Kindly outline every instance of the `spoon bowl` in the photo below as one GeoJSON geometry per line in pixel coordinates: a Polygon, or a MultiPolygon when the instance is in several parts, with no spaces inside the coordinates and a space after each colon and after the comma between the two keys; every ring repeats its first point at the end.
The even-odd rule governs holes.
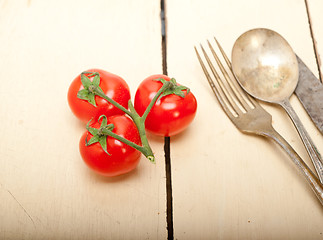
{"type": "Polygon", "coordinates": [[[243,88],[250,94],[256,98],[260,99],[267,102],[278,102],[290,97],[297,85],[298,81],[298,65],[296,56],[287,41],[279,34],[271,30],[262,28],[260,29],[253,29],[241,35],[237,40],[234,45],[232,53],[232,67],[234,72],[243,88]]]}
{"type": "Polygon", "coordinates": [[[296,88],[298,81],[298,64],[296,56],[294,52],[286,40],[279,34],[271,30],[262,28],[250,30],[241,35],[236,41],[232,50],[232,69],[239,83],[245,91],[254,97],[263,101],[278,104],[284,109],[292,120],[300,136],[318,174],[321,183],[323,183],[323,162],[321,156],[310,137],[290,103],[289,98],[296,88]]]}

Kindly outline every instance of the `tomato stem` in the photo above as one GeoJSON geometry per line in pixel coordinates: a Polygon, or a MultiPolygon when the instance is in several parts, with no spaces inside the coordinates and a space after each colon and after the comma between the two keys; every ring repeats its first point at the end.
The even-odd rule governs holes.
{"type": "Polygon", "coordinates": [[[94,95],[96,95],[101,97],[106,100],[106,101],[110,103],[124,112],[130,116],[131,116],[132,113],[127,109],[117,102],[107,96],[103,93],[104,92],[98,89],[96,89],[92,91],[96,94],[94,95]]]}
{"type": "Polygon", "coordinates": [[[165,82],[156,94],[141,117],[139,115],[136,111],[131,100],[129,100],[128,104],[129,110],[124,107],[105,95],[102,91],[95,90],[95,94],[103,98],[124,112],[130,117],[131,117],[135,124],[138,130],[141,139],[142,147],[112,132],[109,132],[109,136],[113,137],[122,142],[134,148],[144,154],[146,158],[150,161],[154,163],[155,162],[155,158],[151,148],[148,141],[145,128],[145,121],[151,109],[154,105],[162,93],[167,89],[171,87],[171,82],[165,82]]]}
{"type": "Polygon", "coordinates": [[[146,133],[145,126],[145,121],[150,111],[160,96],[167,90],[171,88],[175,84],[170,81],[162,81],[163,85],[156,94],[141,117],[136,111],[131,100],[129,100],[128,104],[129,110],[124,107],[120,104],[107,96],[105,94],[99,86],[99,77],[99,73],[95,72],[82,72],[83,81],[82,82],[85,90],[81,90],[78,96],[80,98],[88,101],[95,106],[95,102],[94,97],[91,97],[91,94],[97,95],[121,110],[131,118],[134,122],[138,130],[140,137],[142,146],[128,140],[114,133],[109,129],[102,129],[100,133],[104,131],[104,135],[105,134],[114,138],[134,148],[142,153],[149,160],[154,163],[155,159],[153,152],[149,144],[146,133]],[[92,82],[83,74],[91,74],[87,76],[89,77],[94,76],[98,78],[92,82]]]}
{"type": "Polygon", "coordinates": [[[148,141],[145,128],[145,123],[142,117],[139,117],[139,114],[137,117],[136,115],[134,119],[133,117],[134,122],[137,127],[140,137],[142,145],[145,150],[145,152],[142,152],[150,161],[154,163],[155,162],[155,158],[151,148],[148,141]]]}
{"type": "Polygon", "coordinates": [[[143,153],[147,158],[151,155],[152,155],[152,153],[150,154],[145,147],[141,146],[138,145],[116,134],[111,131],[109,131],[106,133],[109,137],[110,136],[130,146],[143,153]]]}
{"type": "Polygon", "coordinates": [[[145,121],[150,111],[160,96],[167,88],[171,87],[171,82],[166,82],[164,83],[163,84],[163,85],[156,94],[152,100],[147,107],[143,115],[142,116],[143,121],[145,121]]]}
{"type": "MultiPolygon", "coordinates": [[[[134,148],[139,151],[150,161],[154,163],[155,162],[155,158],[152,150],[150,146],[146,135],[145,126],[144,121],[145,123],[145,118],[139,116],[134,107],[131,100],[129,100],[128,105],[130,111],[115,101],[104,94],[104,92],[99,89],[94,87],[92,90],[94,94],[104,99],[127,114],[134,122],[138,130],[140,137],[142,145],[143,146],[140,146],[116,134],[111,131],[107,131],[107,135],[112,137],[134,148]]],[[[159,96],[162,92],[161,92],[157,95],[159,96]]],[[[158,97],[157,97],[155,101],[156,101],[158,97]]]]}

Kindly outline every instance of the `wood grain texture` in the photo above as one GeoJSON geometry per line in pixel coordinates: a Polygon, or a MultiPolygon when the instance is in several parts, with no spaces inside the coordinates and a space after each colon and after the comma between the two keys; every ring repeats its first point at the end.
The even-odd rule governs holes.
{"type": "Polygon", "coordinates": [[[315,48],[316,52],[317,62],[320,75],[316,75],[323,81],[323,67],[322,63],[323,59],[322,60],[323,52],[323,40],[322,19],[322,13],[323,5],[322,1],[316,0],[307,0],[307,5],[310,18],[311,25],[313,37],[313,44],[315,48]]]}
{"type": "MultiPolygon", "coordinates": [[[[78,1],[0,0],[0,80],[0,129],[3,139],[0,145],[0,239],[166,239],[166,205],[163,138],[149,137],[157,158],[157,165],[151,165],[144,157],[135,171],[125,176],[109,179],[97,176],[85,167],[78,152],[78,141],[85,128],[70,113],[66,100],[67,89],[72,79],[83,70],[94,67],[105,69],[121,76],[128,82],[133,94],[140,81],[149,75],[162,72],[160,9],[160,1],[134,0],[119,1],[113,0],[78,1]]],[[[169,76],[190,87],[197,98],[199,106],[197,116],[191,127],[182,134],[171,138],[171,149],[174,214],[174,239],[323,239],[323,212],[322,207],[285,153],[269,140],[241,134],[227,118],[212,94],[196,58],[193,47],[216,35],[229,56],[234,40],[247,29],[258,27],[267,27],[277,31],[287,39],[297,53],[318,77],[317,68],[304,0],[268,1],[173,0],[166,2],[167,36],[167,63],[169,76]]],[[[291,122],[281,109],[267,104],[262,105],[272,114],[274,127],[286,138],[312,168],[310,161],[291,122]]],[[[320,54],[323,37],[320,28],[323,18],[319,15],[323,4],[317,0],[308,0],[315,38],[320,54]]],[[[292,96],[291,101],[318,148],[323,153],[323,140],[296,97],[292,96]]]]}
{"type": "Polygon", "coordinates": [[[67,90],[71,81],[81,72],[93,67],[101,68],[121,76],[128,82],[133,96],[140,82],[149,75],[162,72],[160,9],[160,2],[155,0],[96,1],[39,1],[35,0],[23,1],[13,1],[1,0],[0,5],[0,77],[1,81],[0,94],[0,128],[3,138],[0,148],[0,239],[165,239],[167,235],[165,210],[166,202],[163,139],[151,137],[151,144],[158,162],[154,165],[143,158],[135,171],[125,176],[109,179],[99,177],[86,168],[78,152],[78,142],[85,128],[71,113],[67,104],[67,90]]]}
{"type": "MultiPolygon", "coordinates": [[[[262,27],[271,28],[284,36],[296,52],[313,71],[317,69],[304,0],[242,1],[173,0],[167,2],[167,54],[168,74],[184,85],[189,86],[197,98],[199,104],[196,119],[187,131],[171,139],[171,149],[174,214],[174,239],[323,239],[323,208],[286,154],[275,144],[267,139],[242,134],[237,130],[224,113],[214,97],[197,60],[193,46],[201,44],[206,45],[206,39],[212,40],[215,35],[229,56],[234,42],[240,34],[252,28],[262,27]]],[[[313,170],[310,160],[291,122],[284,111],[268,104],[261,104],[273,115],[273,125],[291,144],[313,170]]],[[[296,97],[292,96],[291,103],[311,135],[319,150],[323,152],[323,138],[307,115],[296,97]]],[[[319,22],[323,20],[319,15],[319,22]]],[[[321,35],[318,31],[316,35],[321,35]]]]}

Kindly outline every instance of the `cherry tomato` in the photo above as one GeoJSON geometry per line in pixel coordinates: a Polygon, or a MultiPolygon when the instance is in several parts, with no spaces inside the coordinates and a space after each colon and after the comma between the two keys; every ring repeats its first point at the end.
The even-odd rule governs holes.
{"type": "MultiPolygon", "coordinates": [[[[89,168],[102,175],[111,177],[127,173],[135,169],[139,162],[141,154],[139,151],[112,137],[107,136],[106,146],[107,154],[98,141],[86,147],[86,141],[89,141],[93,136],[90,132],[86,131],[82,136],[80,140],[79,147],[82,158],[89,168]]],[[[124,115],[116,115],[107,118],[107,123],[115,125],[112,131],[118,135],[127,139],[139,145],[141,144],[139,133],[135,125],[131,119],[124,115]]],[[[101,125],[97,122],[96,122],[90,126],[96,129],[101,125]]]]}
{"type": "MultiPolygon", "coordinates": [[[[95,122],[101,115],[110,116],[124,113],[121,110],[109,103],[101,97],[95,96],[96,107],[89,103],[88,101],[80,99],[77,96],[78,92],[84,88],[81,81],[81,74],[74,79],[69,88],[68,93],[68,102],[71,109],[75,116],[84,122],[87,122],[93,118],[94,118],[95,122]]],[[[120,77],[111,73],[98,69],[91,69],[85,72],[98,72],[100,76],[100,82],[99,86],[106,95],[120,104],[126,108],[128,108],[128,102],[130,98],[130,93],[129,88],[126,82],[120,77]]],[[[93,80],[93,76],[88,78],[92,81],[93,80]]],[[[88,76],[90,74],[84,74],[88,76]]]]}
{"type": "MultiPolygon", "coordinates": [[[[146,129],[154,134],[162,136],[173,136],[183,131],[191,123],[195,116],[197,108],[197,102],[195,97],[191,91],[187,94],[186,90],[183,90],[185,97],[183,97],[173,94],[161,97],[152,108],[148,115],[145,123],[146,129]]],[[[171,81],[169,77],[164,75],[152,75],[144,80],[139,86],[136,92],[134,106],[139,115],[142,115],[151,101],[163,84],[155,79],[163,78],[167,81],[171,81]]]]}

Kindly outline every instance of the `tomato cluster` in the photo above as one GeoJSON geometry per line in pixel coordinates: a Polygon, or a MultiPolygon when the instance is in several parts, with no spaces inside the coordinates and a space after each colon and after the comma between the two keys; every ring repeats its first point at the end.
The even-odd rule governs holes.
{"type": "Polygon", "coordinates": [[[74,115],[82,121],[88,123],[86,129],[80,140],[79,147],[82,158],[86,164],[93,170],[98,173],[105,176],[115,176],[127,173],[135,169],[139,162],[142,152],[149,160],[154,161],[152,150],[151,150],[145,133],[145,129],[154,134],[162,136],[172,136],[181,132],[192,122],[196,113],[197,103],[193,93],[187,88],[176,83],[175,79],[171,79],[165,75],[153,75],[145,79],[139,86],[136,92],[134,105],[131,104],[129,88],[125,80],[118,76],[100,69],[91,69],[77,76],[71,84],[68,91],[68,103],[74,115]]]}

